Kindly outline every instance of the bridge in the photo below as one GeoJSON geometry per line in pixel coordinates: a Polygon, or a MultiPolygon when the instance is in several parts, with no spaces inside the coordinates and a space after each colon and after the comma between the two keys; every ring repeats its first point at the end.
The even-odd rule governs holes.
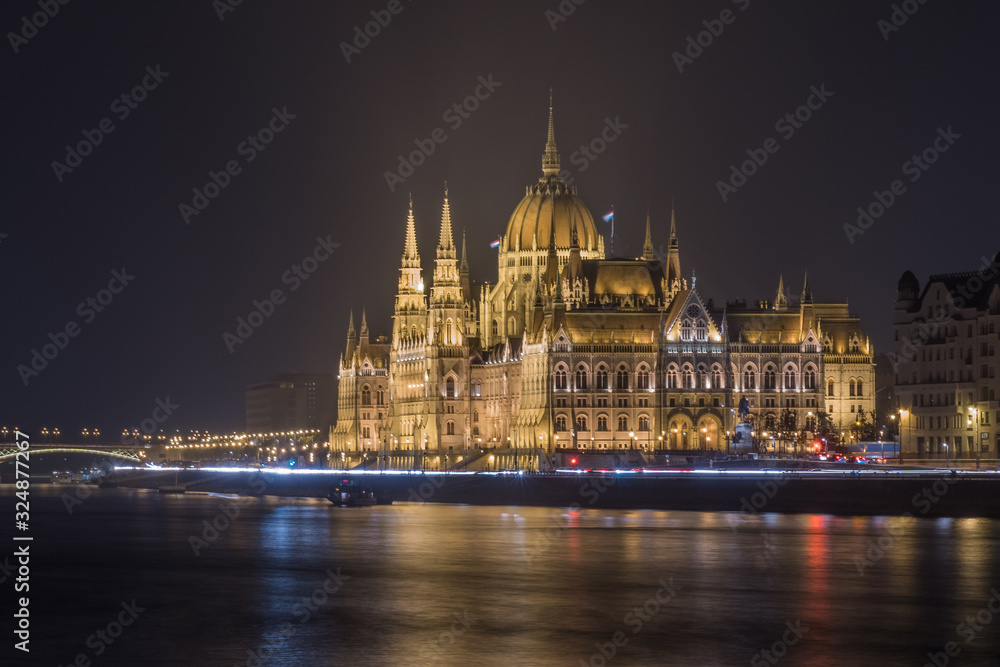
{"type": "MultiPolygon", "coordinates": [[[[109,444],[79,444],[57,443],[33,443],[28,450],[31,455],[76,453],[101,455],[129,461],[133,463],[144,463],[150,458],[146,451],[147,447],[139,445],[109,444]]],[[[14,459],[21,450],[14,443],[0,443],[0,463],[14,459]]]]}

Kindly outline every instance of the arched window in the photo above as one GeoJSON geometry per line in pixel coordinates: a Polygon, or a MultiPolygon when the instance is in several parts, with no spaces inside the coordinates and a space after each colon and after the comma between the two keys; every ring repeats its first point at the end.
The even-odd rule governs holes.
{"type": "Polygon", "coordinates": [[[417,339],[417,329],[416,325],[412,325],[411,328],[411,337],[415,339],[416,337],[417,339]]]}
{"type": "Polygon", "coordinates": [[[472,435],[475,437],[481,436],[480,435],[480,431],[479,427],[475,427],[474,426],[472,435]]]}
{"type": "Polygon", "coordinates": [[[384,395],[384,390],[380,389],[377,392],[377,402],[380,406],[381,405],[385,404],[384,395]]]}
{"type": "Polygon", "coordinates": [[[851,379],[849,385],[849,396],[853,397],[854,396],[856,395],[856,384],[854,379],[851,379]]]}
{"type": "Polygon", "coordinates": [[[803,385],[805,389],[814,390],[816,389],[816,372],[811,368],[806,370],[803,379],[803,385]]]}
{"type": "Polygon", "coordinates": [[[558,390],[567,388],[567,374],[564,368],[559,368],[555,374],[555,388],[558,390]]]}
{"type": "Polygon", "coordinates": [[[773,431],[775,427],[775,417],[772,413],[765,416],[765,429],[773,431]]]}
{"type": "Polygon", "coordinates": [[[830,378],[827,383],[827,395],[831,397],[835,395],[834,392],[834,381],[830,378]]]}
{"type": "Polygon", "coordinates": [[[649,431],[649,420],[648,416],[640,416],[638,420],[638,431],[649,431]]]}
{"type": "Polygon", "coordinates": [[[617,371],[616,377],[617,381],[616,387],[620,390],[625,390],[629,388],[629,375],[627,369],[624,367],[620,367],[617,371]]]}
{"type": "Polygon", "coordinates": [[[449,377],[446,381],[446,397],[451,398],[455,397],[455,383],[453,378],[449,377]]]}
{"type": "Polygon", "coordinates": [[[645,390],[649,389],[649,372],[643,367],[638,371],[637,376],[637,388],[641,390],[645,390]]]}
{"type": "Polygon", "coordinates": [[[565,415],[559,415],[556,419],[556,431],[563,432],[567,430],[566,426],[567,422],[565,415]]]}
{"type": "Polygon", "coordinates": [[[455,421],[448,421],[446,425],[446,435],[455,435],[455,421]]]}
{"type": "Polygon", "coordinates": [[[597,431],[609,431],[608,427],[607,416],[603,415],[599,415],[597,419],[597,431]]]}
{"type": "Polygon", "coordinates": [[[577,369],[575,379],[575,386],[577,390],[587,390],[587,372],[585,367],[582,366],[577,369]]]}
{"type": "Polygon", "coordinates": [[[669,369],[667,376],[667,385],[669,389],[674,389],[678,388],[678,374],[676,369],[669,369]]]}
{"type": "Polygon", "coordinates": [[[507,335],[512,335],[516,329],[516,322],[515,318],[512,316],[508,318],[507,327],[508,325],[507,335]]]}
{"type": "Polygon", "coordinates": [[[859,380],[857,382],[857,396],[861,397],[861,396],[865,395],[863,393],[863,381],[859,380]]]}
{"type": "Polygon", "coordinates": [[[599,389],[608,389],[608,373],[605,367],[602,366],[598,368],[596,380],[598,390],[599,389]]]}
{"type": "Polygon", "coordinates": [[[682,322],[681,335],[681,339],[684,341],[690,341],[692,337],[692,322],[685,318],[682,322]]]}
{"type": "Polygon", "coordinates": [[[362,428],[362,437],[367,439],[371,437],[370,434],[370,427],[366,426],[362,428]]]}
{"type": "Polygon", "coordinates": [[[763,377],[764,383],[764,389],[775,389],[776,385],[776,373],[773,369],[769,369],[765,370],[763,377]]]}
{"type": "Polygon", "coordinates": [[[713,369],[712,376],[712,389],[719,389],[723,388],[723,375],[721,369],[715,368],[717,369],[713,369]]]}
{"type": "Polygon", "coordinates": [[[446,337],[445,344],[455,344],[455,338],[453,328],[453,322],[451,318],[448,318],[446,325],[446,337]]]}
{"type": "Polygon", "coordinates": [[[785,389],[796,389],[796,383],[795,372],[790,369],[785,371],[784,376],[784,385],[785,389]]]}
{"type": "Polygon", "coordinates": [[[584,432],[588,430],[587,426],[587,419],[586,415],[581,414],[576,417],[576,430],[584,432]]]}
{"type": "Polygon", "coordinates": [[[362,405],[371,405],[372,393],[369,387],[365,386],[362,390],[361,395],[361,401],[362,405]]]}
{"type": "Polygon", "coordinates": [[[692,370],[688,369],[683,372],[683,387],[686,389],[690,389],[694,388],[694,374],[692,370]]]}
{"type": "Polygon", "coordinates": [[[628,415],[620,415],[618,419],[618,431],[629,431],[628,422],[628,415]]]}
{"type": "Polygon", "coordinates": [[[492,324],[491,331],[493,336],[498,336],[499,334],[499,325],[498,320],[494,319],[493,321],[492,319],[492,324]]]}
{"type": "Polygon", "coordinates": [[[479,412],[476,408],[473,412],[473,419],[474,423],[479,421],[479,412]]]}
{"type": "Polygon", "coordinates": [[[707,341],[708,337],[707,328],[707,323],[703,320],[698,320],[697,324],[697,328],[696,335],[698,341],[707,341]]]}

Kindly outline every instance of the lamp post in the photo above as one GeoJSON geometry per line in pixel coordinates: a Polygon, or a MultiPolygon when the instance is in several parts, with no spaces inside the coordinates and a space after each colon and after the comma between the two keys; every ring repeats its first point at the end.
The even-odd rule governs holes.
{"type": "Polygon", "coordinates": [[[977,471],[980,468],[981,452],[982,447],[980,442],[978,412],[977,408],[973,407],[969,407],[969,411],[971,414],[971,419],[976,421],[976,431],[975,442],[977,466],[977,471]]]}
{"type": "MultiPolygon", "coordinates": [[[[904,409],[899,409],[900,421],[900,430],[904,427],[903,421],[907,419],[910,413],[904,409]]],[[[902,464],[903,460],[903,455],[905,438],[901,436],[900,440],[899,459],[899,463],[902,464]]]]}
{"type": "Polygon", "coordinates": [[[949,448],[947,443],[943,443],[943,446],[945,450],[946,456],[946,467],[950,467],[950,453],[949,448]]]}

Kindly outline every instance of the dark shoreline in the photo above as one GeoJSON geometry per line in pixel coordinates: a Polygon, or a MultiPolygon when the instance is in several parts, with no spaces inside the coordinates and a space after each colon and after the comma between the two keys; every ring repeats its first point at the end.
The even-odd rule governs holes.
{"type": "MultiPolygon", "coordinates": [[[[222,472],[202,468],[177,471],[177,482],[189,491],[294,497],[324,497],[333,484],[347,478],[372,489],[381,502],[427,502],[479,505],[568,507],[572,508],[801,513],[840,515],[863,515],[1000,518],[1000,475],[957,471],[841,471],[816,474],[790,472],[704,471],[698,472],[495,474],[481,474],[309,472],[282,474],[266,469],[222,472]]],[[[176,483],[174,470],[121,470],[114,473],[120,487],[154,489],[176,483]]]]}

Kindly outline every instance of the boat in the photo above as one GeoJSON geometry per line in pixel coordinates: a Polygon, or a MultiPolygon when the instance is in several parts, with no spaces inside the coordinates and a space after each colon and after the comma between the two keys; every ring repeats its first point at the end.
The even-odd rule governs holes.
{"type": "Polygon", "coordinates": [[[73,479],[72,475],[68,472],[53,472],[50,479],[50,483],[55,484],[73,484],[73,479]]]}
{"type": "Polygon", "coordinates": [[[357,507],[372,506],[377,504],[377,500],[371,489],[359,485],[349,480],[345,480],[330,491],[327,496],[331,503],[341,506],[350,507],[357,507]]]}

